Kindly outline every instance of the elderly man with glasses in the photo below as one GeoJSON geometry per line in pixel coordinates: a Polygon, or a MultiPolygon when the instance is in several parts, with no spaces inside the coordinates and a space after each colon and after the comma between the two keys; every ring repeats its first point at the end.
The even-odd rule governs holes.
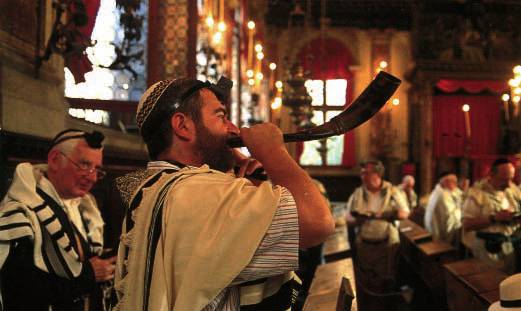
{"type": "Polygon", "coordinates": [[[94,198],[89,192],[95,183],[106,175],[101,169],[102,161],[102,145],[103,135],[98,132],[88,133],[77,130],[67,130],[58,134],[53,140],[47,158],[47,164],[35,165],[28,163],[22,163],[17,166],[8,193],[0,204],[0,271],[3,306],[3,310],[101,310],[101,297],[96,283],[110,280],[114,277],[115,258],[100,258],[103,251],[103,222],[94,198]]]}

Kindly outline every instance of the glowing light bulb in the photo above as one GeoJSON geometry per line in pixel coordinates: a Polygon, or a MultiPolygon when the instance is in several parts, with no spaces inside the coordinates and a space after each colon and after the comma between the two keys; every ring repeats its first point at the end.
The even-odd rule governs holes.
{"type": "Polygon", "coordinates": [[[274,70],[278,67],[277,66],[275,63],[271,62],[269,65],[269,69],[273,71],[274,70]]]}
{"type": "Polygon", "coordinates": [[[214,24],[214,20],[212,16],[208,16],[206,19],[206,23],[208,27],[213,27],[214,24]]]}
{"type": "Polygon", "coordinates": [[[254,74],[253,70],[250,69],[246,71],[246,74],[248,78],[252,78],[254,75],[254,74]]]}
{"type": "Polygon", "coordinates": [[[513,72],[516,74],[521,74],[521,65],[517,65],[513,68],[513,72]]]}
{"type": "Polygon", "coordinates": [[[508,83],[511,87],[518,87],[521,81],[519,80],[521,79],[516,78],[514,79],[510,79],[508,83]]]}
{"type": "Polygon", "coordinates": [[[263,48],[261,44],[259,43],[257,43],[254,48],[257,53],[262,52],[263,48]]]}
{"type": "Polygon", "coordinates": [[[470,110],[470,106],[468,104],[464,104],[462,107],[462,109],[464,112],[468,112],[470,110]]]}
{"type": "Polygon", "coordinates": [[[220,32],[216,32],[213,37],[213,42],[216,44],[220,43],[222,39],[222,33],[220,32]]]}
{"type": "Polygon", "coordinates": [[[262,52],[258,52],[256,56],[258,60],[262,60],[264,58],[264,54],[262,52]]]}
{"type": "Polygon", "coordinates": [[[263,73],[261,72],[257,72],[255,76],[257,80],[262,80],[263,78],[263,73]]]}
{"type": "Polygon", "coordinates": [[[255,84],[255,80],[251,78],[249,80],[248,78],[248,83],[251,87],[252,86],[255,84]]]}
{"type": "Polygon", "coordinates": [[[247,24],[248,29],[253,30],[255,27],[255,22],[251,21],[250,20],[247,24]]]}
{"type": "Polygon", "coordinates": [[[509,94],[503,94],[502,97],[501,97],[503,101],[507,102],[510,98],[509,94]]]}
{"type": "Polygon", "coordinates": [[[515,104],[518,104],[521,100],[521,96],[517,95],[512,98],[514,99],[512,99],[515,104]]]}
{"type": "Polygon", "coordinates": [[[282,104],[282,99],[279,97],[275,97],[271,105],[272,110],[276,110],[281,108],[282,104]]]}
{"type": "Polygon", "coordinates": [[[379,63],[379,67],[382,69],[383,69],[387,68],[388,64],[386,61],[382,61],[379,63]]]}
{"type": "Polygon", "coordinates": [[[396,98],[392,100],[392,105],[394,106],[398,106],[400,104],[400,100],[397,98],[396,98]]]}
{"type": "Polygon", "coordinates": [[[275,82],[275,85],[277,89],[281,89],[283,86],[283,82],[279,80],[275,82]]]}
{"type": "Polygon", "coordinates": [[[223,22],[219,22],[217,27],[218,29],[218,31],[223,32],[226,30],[226,24],[223,22]]]}

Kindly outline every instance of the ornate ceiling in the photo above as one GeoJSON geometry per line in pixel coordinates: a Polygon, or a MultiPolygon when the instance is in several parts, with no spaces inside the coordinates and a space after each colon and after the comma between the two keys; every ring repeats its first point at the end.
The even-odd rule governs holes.
{"type": "Polygon", "coordinates": [[[303,14],[311,26],[318,26],[325,7],[325,16],[329,20],[330,26],[335,26],[365,28],[386,28],[409,29],[411,24],[411,0],[305,0],[301,1],[273,0],[269,0],[265,22],[270,26],[283,27],[287,27],[290,20],[290,16],[295,15],[295,6],[300,6],[303,14]]]}

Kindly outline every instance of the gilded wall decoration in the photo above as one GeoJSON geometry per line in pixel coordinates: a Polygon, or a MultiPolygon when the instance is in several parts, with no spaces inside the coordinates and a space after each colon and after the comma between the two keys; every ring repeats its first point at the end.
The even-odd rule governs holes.
{"type": "Polygon", "coordinates": [[[440,2],[432,3],[427,1],[415,7],[416,14],[413,14],[417,28],[414,29],[416,45],[416,58],[424,60],[435,60],[448,61],[461,60],[470,62],[503,61],[516,60],[521,53],[521,25],[519,21],[521,17],[521,6],[517,4],[507,4],[487,3],[483,1],[470,1],[446,3],[440,2]]]}
{"type": "Polygon", "coordinates": [[[158,36],[161,39],[160,48],[163,54],[163,72],[160,78],[172,78],[187,75],[188,47],[188,30],[189,26],[188,17],[189,16],[187,0],[170,0],[168,1],[161,1],[160,13],[161,25],[163,25],[163,30],[164,36],[158,36]]]}

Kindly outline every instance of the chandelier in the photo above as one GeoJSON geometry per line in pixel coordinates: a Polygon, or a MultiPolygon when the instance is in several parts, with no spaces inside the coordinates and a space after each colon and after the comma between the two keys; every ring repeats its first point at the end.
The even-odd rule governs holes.
{"type": "Polygon", "coordinates": [[[517,118],[519,110],[519,103],[521,100],[521,65],[516,65],[513,69],[514,77],[509,80],[508,83],[510,87],[510,93],[504,93],[501,98],[503,102],[504,106],[505,120],[508,122],[510,119],[517,118]]]}
{"type": "Polygon", "coordinates": [[[291,110],[290,114],[293,119],[293,123],[300,128],[307,128],[313,125],[311,119],[313,115],[312,98],[308,93],[305,84],[306,80],[303,68],[301,64],[297,62],[289,71],[287,80],[286,81],[286,86],[284,89],[282,99],[282,105],[289,107],[291,110]]]}

